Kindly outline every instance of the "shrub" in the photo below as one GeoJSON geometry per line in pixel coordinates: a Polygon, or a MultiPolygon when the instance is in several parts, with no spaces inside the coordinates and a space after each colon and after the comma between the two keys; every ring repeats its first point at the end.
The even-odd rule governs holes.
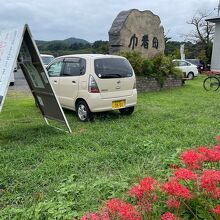
{"type": "Polygon", "coordinates": [[[143,75],[151,77],[155,76],[153,75],[154,71],[153,73],[154,69],[154,65],[152,60],[148,59],[144,59],[142,65],[142,71],[143,75]]]}
{"type": "Polygon", "coordinates": [[[182,73],[180,69],[175,68],[172,62],[172,57],[164,56],[163,54],[159,54],[152,58],[153,66],[154,67],[153,70],[155,79],[159,82],[161,86],[162,86],[165,80],[170,76],[178,77],[182,77],[182,73]]]}
{"type": "Polygon", "coordinates": [[[151,78],[155,78],[161,86],[162,87],[164,82],[169,76],[173,76],[178,78],[182,77],[182,71],[174,67],[173,63],[172,62],[172,57],[166,56],[162,54],[159,54],[154,57],[150,59],[146,58],[143,58],[140,53],[136,52],[131,52],[125,51],[120,53],[120,55],[125,57],[128,59],[132,66],[137,76],[145,76],[151,78]]]}
{"type": "Polygon", "coordinates": [[[137,75],[142,75],[143,63],[144,60],[140,53],[136,52],[132,52],[124,51],[119,54],[122,56],[123,56],[128,59],[132,66],[134,70],[137,75]]]}

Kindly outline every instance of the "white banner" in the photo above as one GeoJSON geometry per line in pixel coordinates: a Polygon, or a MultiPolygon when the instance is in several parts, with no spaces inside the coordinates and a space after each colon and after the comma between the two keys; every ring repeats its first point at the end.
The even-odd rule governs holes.
{"type": "Polygon", "coordinates": [[[21,29],[16,29],[8,31],[4,31],[0,32],[0,112],[1,112],[4,101],[10,81],[11,77],[11,75],[13,72],[16,65],[18,53],[19,53],[18,49],[20,48],[24,28],[19,28],[21,29]]]}

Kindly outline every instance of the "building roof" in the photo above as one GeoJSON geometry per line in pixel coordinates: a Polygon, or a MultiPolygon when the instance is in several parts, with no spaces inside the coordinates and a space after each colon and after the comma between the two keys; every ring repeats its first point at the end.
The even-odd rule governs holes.
{"type": "Polygon", "coordinates": [[[220,22],[220,16],[216,17],[214,17],[212,18],[206,19],[206,21],[214,23],[216,23],[220,22]]]}

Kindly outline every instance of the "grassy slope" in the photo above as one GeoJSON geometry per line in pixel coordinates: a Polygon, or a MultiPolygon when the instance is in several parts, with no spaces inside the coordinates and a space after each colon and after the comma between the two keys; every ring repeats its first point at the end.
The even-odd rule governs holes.
{"type": "Polygon", "coordinates": [[[95,210],[105,199],[120,195],[142,176],[149,175],[161,178],[167,175],[169,164],[175,162],[181,150],[200,145],[214,143],[214,137],[219,134],[220,128],[219,106],[220,100],[219,92],[211,93],[205,92],[202,87],[203,76],[192,81],[188,81],[184,87],[160,92],[138,94],[138,105],[134,114],[130,117],[122,117],[116,112],[97,115],[94,123],[84,123],[78,122],[74,113],[69,111],[65,111],[69,122],[74,132],[70,135],[46,126],[35,106],[31,95],[10,92],[7,97],[3,111],[0,115],[0,217],[22,218],[18,212],[22,212],[23,218],[39,219],[42,214],[42,210],[50,210],[44,212],[45,218],[64,215],[67,219],[73,216],[77,216],[88,210],[95,210]],[[33,215],[33,209],[35,209],[35,215],[33,215]]]}

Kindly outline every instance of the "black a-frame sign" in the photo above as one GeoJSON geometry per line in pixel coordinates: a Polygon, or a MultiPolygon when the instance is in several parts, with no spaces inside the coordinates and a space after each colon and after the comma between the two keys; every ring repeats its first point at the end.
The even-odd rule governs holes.
{"type": "Polygon", "coordinates": [[[35,43],[33,39],[28,25],[24,25],[22,28],[6,31],[0,32],[0,112],[1,112],[10,81],[11,75],[13,72],[17,62],[18,62],[23,72],[32,93],[47,124],[49,124],[48,119],[56,120],[66,125],[69,132],[71,132],[71,129],[69,125],[62,109],[51,85],[49,81],[49,77],[40,57],[39,52],[35,43]]]}

